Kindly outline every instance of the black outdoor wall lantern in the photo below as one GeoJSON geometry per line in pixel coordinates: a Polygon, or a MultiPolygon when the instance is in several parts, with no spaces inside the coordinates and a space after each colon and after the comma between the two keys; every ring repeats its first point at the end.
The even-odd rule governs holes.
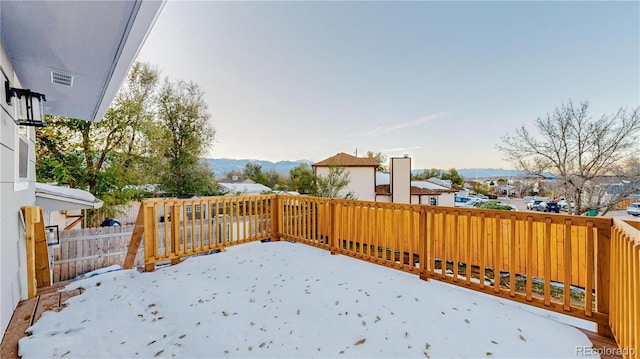
{"type": "Polygon", "coordinates": [[[6,102],[11,105],[13,96],[17,98],[16,111],[16,124],[23,126],[31,126],[42,127],[46,126],[44,119],[44,102],[46,99],[44,94],[37,93],[27,89],[21,89],[10,87],[9,81],[5,81],[5,86],[6,102]]]}
{"type": "Polygon", "coordinates": [[[60,243],[59,236],[59,226],[57,225],[51,225],[45,227],[46,236],[47,238],[47,242],[48,246],[57,245],[60,243]]]}

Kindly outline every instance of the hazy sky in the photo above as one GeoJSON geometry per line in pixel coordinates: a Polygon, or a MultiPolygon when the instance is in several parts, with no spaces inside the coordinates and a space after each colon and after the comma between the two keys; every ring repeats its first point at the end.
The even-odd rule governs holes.
{"type": "Polygon", "coordinates": [[[160,15],[138,58],[155,66],[172,80],[194,80],[204,89],[217,139],[207,156],[242,159],[291,160],[304,159],[318,161],[340,152],[364,154],[368,150],[379,151],[390,157],[410,153],[414,168],[512,167],[495,148],[501,136],[524,124],[528,126],[564,102],[589,100],[594,116],[610,113],[621,107],[636,108],[640,103],[640,2],[619,2],[211,2],[169,1],[160,15]]]}

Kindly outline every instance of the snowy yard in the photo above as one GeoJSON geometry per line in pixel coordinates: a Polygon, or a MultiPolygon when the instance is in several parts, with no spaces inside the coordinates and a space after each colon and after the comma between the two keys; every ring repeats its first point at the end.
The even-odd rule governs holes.
{"type": "Polygon", "coordinates": [[[286,242],[261,243],[257,242],[228,248],[226,252],[191,258],[178,265],[160,268],[154,272],[116,271],[75,282],[67,288],[85,287],[86,292],[67,301],[68,307],[60,312],[47,312],[30,330],[33,334],[20,340],[20,354],[25,358],[63,357],[68,358],[172,358],[319,357],[342,358],[364,357],[405,358],[445,357],[478,358],[514,357],[525,358],[578,357],[576,347],[590,347],[591,343],[583,333],[572,327],[521,308],[518,304],[435,281],[422,281],[416,276],[340,255],[332,256],[326,251],[301,244],[286,242]]]}

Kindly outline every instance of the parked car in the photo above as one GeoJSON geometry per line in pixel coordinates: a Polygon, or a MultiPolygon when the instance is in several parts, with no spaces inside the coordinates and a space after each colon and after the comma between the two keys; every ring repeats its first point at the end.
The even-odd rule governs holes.
{"type": "Polygon", "coordinates": [[[560,207],[558,203],[556,202],[548,202],[545,207],[545,212],[552,212],[559,213],[560,211],[560,207]]]}
{"type": "Polygon", "coordinates": [[[457,197],[457,195],[454,199],[454,206],[457,207],[464,207],[464,205],[472,198],[466,197],[457,197]]]}
{"type": "Polygon", "coordinates": [[[633,216],[640,216],[640,202],[634,202],[629,205],[626,210],[627,214],[629,214],[633,216]]]}
{"type": "Polygon", "coordinates": [[[567,201],[566,199],[562,198],[558,200],[558,205],[559,205],[561,210],[568,211],[569,207],[573,208],[571,209],[575,208],[575,204],[574,201],[567,201]]]}
{"type": "Polygon", "coordinates": [[[100,227],[101,227],[120,226],[121,224],[118,220],[110,218],[106,218],[100,225],[100,227]]]}
{"type": "Polygon", "coordinates": [[[532,209],[532,206],[535,199],[532,197],[526,197],[524,198],[524,202],[525,204],[527,209],[532,209]]]}
{"type": "Polygon", "coordinates": [[[534,200],[533,202],[527,203],[527,208],[532,210],[541,211],[545,211],[546,205],[546,204],[544,201],[540,200],[534,200]]]}
{"type": "Polygon", "coordinates": [[[489,199],[480,198],[477,197],[473,198],[468,201],[462,206],[460,207],[465,207],[469,208],[469,207],[473,208],[478,207],[487,202],[488,200],[489,199]]]}

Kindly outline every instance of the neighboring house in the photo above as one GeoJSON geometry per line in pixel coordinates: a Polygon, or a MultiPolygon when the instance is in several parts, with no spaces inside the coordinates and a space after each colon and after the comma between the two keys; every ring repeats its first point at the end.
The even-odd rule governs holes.
{"type": "MultiPolygon", "coordinates": [[[[411,198],[410,203],[413,204],[436,205],[440,205],[440,197],[442,193],[435,191],[427,189],[411,186],[410,188],[411,198]]],[[[393,198],[392,197],[391,185],[389,184],[376,185],[376,202],[382,202],[391,203],[393,198]]]]}
{"type": "Polygon", "coordinates": [[[414,204],[449,206],[453,207],[455,202],[455,195],[459,190],[447,187],[428,181],[410,181],[410,175],[411,163],[408,157],[390,159],[391,169],[391,173],[378,173],[376,176],[376,182],[375,193],[377,202],[409,203],[414,204]]]}
{"type": "Polygon", "coordinates": [[[315,175],[327,175],[331,166],[348,168],[351,181],[348,187],[342,193],[352,192],[358,200],[382,202],[404,203],[447,206],[454,206],[456,194],[459,190],[444,186],[428,181],[411,181],[411,158],[407,156],[390,158],[390,172],[376,172],[379,162],[372,158],[361,158],[342,153],[338,154],[312,165],[315,175]]]}
{"type": "Polygon", "coordinates": [[[237,176],[233,176],[232,178],[228,178],[226,177],[217,179],[216,181],[219,183],[239,183],[252,184],[256,182],[250,179],[244,179],[240,178],[237,176]]]}
{"type": "Polygon", "coordinates": [[[354,195],[357,200],[371,201],[375,201],[376,169],[379,165],[379,161],[374,158],[364,157],[357,157],[342,152],[312,165],[313,172],[317,176],[327,176],[331,167],[344,167],[348,171],[350,178],[350,182],[348,186],[339,193],[342,197],[351,191],[354,195]]]}
{"type": "Polygon", "coordinates": [[[36,206],[35,160],[35,131],[33,126],[18,125],[26,114],[39,116],[40,112],[91,121],[99,121],[107,110],[126,76],[151,27],[164,4],[162,1],[99,1],[82,2],[70,1],[60,2],[38,1],[0,1],[0,8],[0,138],[0,329],[4,332],[19,301],[28,297],[27,259],[25,232],[21,217],[21,206],[36,206]],[[22,111],[21,103],[33,96],[33,108],[22,111]],[[39,106],[40,93],[46,98],[43,108],[39,106]]]}
{"type": "Polygon", "coordinates": [[[272,189],[264,185],[257,183],[218,183],[219,187],[226,192],[226,196],[250,195],[259,195],[272,192],[272,189]]]}
{"type": "Polygon", "coordinates": [[[411,183],[412,187],[416,187],[420,189],[435,192],[440,195],[429,200],[432,202],[428,203],[421,202],[421,204],[426,204],[444,206],[448,206],[453,207],[455,203],[455,197],[459,190],[447,187],[428,181],[412,181],[411,183]]]}

